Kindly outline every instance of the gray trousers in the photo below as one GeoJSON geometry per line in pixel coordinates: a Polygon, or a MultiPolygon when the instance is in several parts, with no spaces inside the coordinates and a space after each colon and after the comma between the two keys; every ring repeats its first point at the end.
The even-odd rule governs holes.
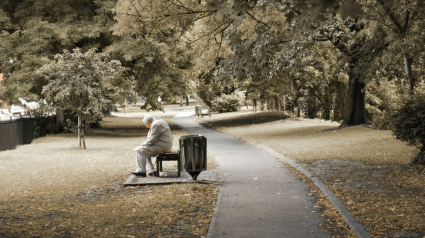
{"type": "Polygon", "coordinates": [[[138,152],[136,152],[137,156],[136,154],[137,166],[137,170],[134,172],[146,172],[146,168],[147,170],[148,171],[153,171],[155,170],[152,163],[151,158],[151,157],[144,155],[138,152]]]}

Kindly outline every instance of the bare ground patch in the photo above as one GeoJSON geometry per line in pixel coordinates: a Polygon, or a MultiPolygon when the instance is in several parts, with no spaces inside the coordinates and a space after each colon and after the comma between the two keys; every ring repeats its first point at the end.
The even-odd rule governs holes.
{"type": "MultiPolygon", "coordinates": [[[[294,119],[279,120],[260,124],[253,124],[248,121],[234,125],[221,122],[215,122],[211,118],[206,125],[211,127],[218,126],[222,130],[246,141],[265,145],[286,156],[300,163],[323,181],[343,203],[347,208],[368,230],[374,237],[425,237],[425,186],[423,182],[425,178],[425,170],[423,166],[407,166],[417,150],[398,140],[394,139],[390,131],[382,131],[360,126],[337,130],[329,130],[338,127],[338,123],[320,120],[294,119]]],[[[250,120],[245,117],[241,120],[250,120]]]]}
{"type": "Polygon", "coordinates": [[[368,227],[372,234],[377,237],[425,237],[425,187],[423,183],[425,176],[424,170],[425,166],[405,166],[397,167],[388,165],[384,166],[372,165],[354,161],[336,160],[319,161],[303,165],[317,176],[335,193],[354,216],[361,222],[368,227]]]}

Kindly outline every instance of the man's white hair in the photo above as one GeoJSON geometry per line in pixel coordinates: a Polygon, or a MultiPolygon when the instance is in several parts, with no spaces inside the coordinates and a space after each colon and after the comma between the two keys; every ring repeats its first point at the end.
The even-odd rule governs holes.
{"type": "Polygon", "coordinates": [[[145,124],[149,121],[151,122],[155,119],[150,115],[149,114],[145,116],[143,120],[144,125],[145,124]]]}

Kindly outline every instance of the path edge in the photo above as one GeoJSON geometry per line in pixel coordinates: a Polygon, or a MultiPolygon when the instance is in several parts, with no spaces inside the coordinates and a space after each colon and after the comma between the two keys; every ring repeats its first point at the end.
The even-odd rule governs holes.
{"type": "Polygon", "coordinates": [[[216,218],[218,214],[219,210],[219,206],[221,202],[222,198],[222,187],[223,186],[219,185],[219,189],[217,197],[217,203],[214,209],[213,215],[211,219],[206,238],[211,238],[215,237],[214,235],[214,231],[216,223],[216,218]]]}
{"type": "Polygon", "coordinates": [[[299,164],[292,160],[282,155],[269,147],[260,144],[254,143],[249,143],[267,152],[273,156],[289,164],[313,181],[316,186],[322,191],[322,193],[326,195],[329,200],[335,208],[341,215],[341,216],[345,221],[352,231],[355,232],[358,237],[363,238],[373,238],[368,233],[364,226],[349,212],[338,198],[334,195],[332,191],[327,188],[324,183],[320,181],[318,177],[314,176],[311,172],[304,168],[299,164]]]}

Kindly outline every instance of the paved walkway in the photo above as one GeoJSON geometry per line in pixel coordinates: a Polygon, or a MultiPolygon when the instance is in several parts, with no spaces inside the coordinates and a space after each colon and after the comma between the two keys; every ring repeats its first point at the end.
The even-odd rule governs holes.
{"type": "Polygon", "coordinates": [[[310,197],[306,185],[274,158],[262,150],[247,144],[235,138],[220,132],[207,129],[192,121],[189,116],[193,113],[181,112],[172,120],[191,134],[201,134],[207,137],[207,144],[209,152],[214,155],[217,161],[222,184],[219,197],[219,208],[211,225],[208,236],[213,237],[286,237],[290,238],[305,237],[332,237],[331,233],[325,231],[319,224],[325,221],[319,216],[314,208],[314,197],[310,197]]]}

